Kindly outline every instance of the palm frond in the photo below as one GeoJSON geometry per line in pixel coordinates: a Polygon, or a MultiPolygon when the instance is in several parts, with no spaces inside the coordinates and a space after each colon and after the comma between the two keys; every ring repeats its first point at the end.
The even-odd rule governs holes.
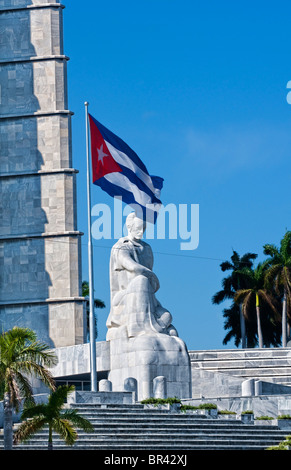
{"type": "Polygon", "coordinates": [[[227,344],[232,338],[236,347],[238,347],[240,343],[241,339],[240,322],[240,315],[239,308],[237,304],[233,302],[230,307],[223,310],[224,324],[224,329],[229,330],[224,339],[223,340],[223,344],[227,344]]]}
{"type": "MultiPolygon", "coordinates": [[[[86,298],[89,298],[89,293],[90,295],[89,289],[89,285],[88,281],[83,281],[82,284],[82,296],[86,298]]],[[[101,300],[97,298],[98,299],[94,299],[94,306],[97,308],[105,308],[106,306],[104,302],[104,301],[101,300]]]]}
{"type": "Polygon", "coordinates": [[[280,250],[281,253],[285,261],[289,258],[291,257],[291,231],[287,231],[281,241],[280,250]]]}
{"type": "Polygon", "coordinates": [[[243,313],[246,319],[249,320],[251,317],[251,303],[254,297],[254,292],[251,290],[249,290],[249,293],[245,296],[244,301],[242,305],[243,309],[243,313]]]}
{"type": "Polygon", "coordinates": [[[20,395],[26,405],[30,405],[34,404],[33,392],[33,388],[30,381],[28,377],[19,371],[18,370],[15,374],[15,378],[17,385],[18,386],[20,395]]]}
{"type": "Polygon", "coordinates": [[[273,296],[269,293],[263,289],[260,289],[258,292],[259,296],[261,296],[271,308],[275,315],[276,320],[280,320],[281,316],[281,315],[278,310],[278,306],[276,306],[277,303],[273,296]]]}
{"type": "Polygon", "coordinates": [[[273,258],[278,258],[280,257],[280,253],[278,248],[273,244],[265,244],[263,247],[264,254],[273,258]]]}
{"type": "Polygon", "coordinates": [[[79,428],[83,429],[84,431],[89,432],[94,430],[94,428],[90,421],[89,421],[80,415],[78,414],[77,410],[73,409],[66,409],[62,414],[63,417],[68,420],[72,423],[79,428]]]}
{"type": "Polygon", "coordinates": [[[255,277],[253,268],[248,267],[244,267],[242,268],[237,270],[236,273],[239,276],[240,280],[240,284],[245,287],[252,287],[254,284],[255,277]]]}
{"type": "Polygon", "coordinates": [[[58,360],[56,355],[54,351],[48,349],[48,347],[45,343],[38,341],[29,343],[22,351],[22,356],[27,358],[29,361],[41,364],[48,367],[51,367],[57,364],[58,360]]]}
{"type": "Polygon", "coordinates": [[[61,418],[54,420],[53,421],[52,425],[55,432],[56,432],[63,438],[67,445],[73,445],[76,441],[78,437],[77,431],[76,430],[72,425],[72,423],[68,420],[62,417],[61,418]]]}
{"type": "Polygon", "coordinates": [[[21,415],[21,419],[24,420],[33,418],[41,416],[41,417],[45,417],[47,413],[47,405],[43,403],[40,403],[35,405],[27,407],[24,408],[21,415]]]}
{"type": "Polygon", "coordinates": [[[52,393],[49,397],[48,405],[52,408],[60,410],[63,406],[69,394],[73,392],[76,388],[72,385],[62,385],[56,389],[54,393],[52,393]]]}
{"type": "Polygon", "coordinates": [[[212,299],[212,303],[215,304],[219,304],[223,302],[225,300],[229,298],[225,291],[223,290],[221,290],[217,292],[217,293],[213,295],[212,299]]]}
{"type": "Polygon", "coordinates": [[[38,431],[42,429],[46,424],[46,422],[44,418],[40,417],[36,417],[30,420],[24,421],[23,421],[17,429],[14,434],[14,444],[19,444],[17,443],[28,441],[32,436],[34,434],[38,431]]]}
{"type": "Polygon", "coordinates": [[[222,262],[220,265],[221,269],[223,272],[229,270],[233,269],[233,264],[232,264],[228,261],[224,261],[226,262],[222,262]]]}
{"type": "Polygon", "coordinates": [[[55,380],[50,370],[49,370],[45,367],[42,365],[32,361],[26,360],[24,361],[19,363],[24,371],[32,376],[38,377],[43,381],[45,385],[54,390],[55,388],[55,380]]]}
{"type": "Polygon", "coordinates": [[[234,266],[236,267],[238,264],[240,260],[240,257],[237,251],[233,250],[233,256],[232,254],[231,259],[232,261],[234,266]]]}
{"type": "Polygon", "coordinates": [[[10,343],[19,344],[22,346],[30,342],[35,342],[37,339],[36,333],[32,330],[28,328],[18,327],[19,326],[14,326],[13,328],[4,332],[4,335],[10,343]]]}
{"type": "Polygon", "coordinates": [[[243,254],[240,260],[241,265],[247,267],[251,268],[253,264],[253,260],[255,260],[258,256],[257,254],[248,252],[249,253],[243,254]]]}
{"type": "Polygon", "coordinates": [[[101,308],[101,309],[106,307],[105,302],[99,299],[94,299],[94,306],[97,308],[101,308]]]}
{"type": "Polygon", "coordinates": [[[277,291],[280,283],[281,264],[275,264],[270,266],[266,273],[265,278],[265,286],[267,289],[271,289],[275,287],[277,291]]]}
{"type": "Polygon", "coordinates": [[[251,291],[251,289],[242,289],[238,291],[237,291],[234,297],[234,301],[239,305],[239,304],[243,303],[246,297],[251,291]]]}
{"type": "Polygon", "coordinates": [[[15,374],[13,371],[8,371],[8,373],[6,373],[5,382],[5,389],[8,391],[10,399],[10,404],[18,411],[19,408],[21,404],[21,395],[19,386],[16,379],[15,374]]]}

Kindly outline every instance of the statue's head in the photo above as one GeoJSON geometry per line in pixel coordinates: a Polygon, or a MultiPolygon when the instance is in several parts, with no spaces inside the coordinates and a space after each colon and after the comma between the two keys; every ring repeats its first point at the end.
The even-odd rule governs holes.
{"type": "Polygon", "coordinates": [[[134,239],[141,239],[146,228],[146,223],[135,214],[135,212],[132,212],[127,216],[126,221],[126,226],[128,230],[128,234],[129,238],[134,239]]]}

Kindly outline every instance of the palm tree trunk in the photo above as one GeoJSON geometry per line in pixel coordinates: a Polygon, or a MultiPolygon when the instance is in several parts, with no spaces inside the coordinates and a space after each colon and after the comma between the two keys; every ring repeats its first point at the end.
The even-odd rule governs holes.
{"type": "Polygon", "coordinates": [[[48,450],[53,450],[52,434],[52,427],[53,426],[49,425],[49,431],[48,446],[48,450]]]}
{"type": "Polygon", "coordinates": [[[259,343],[259,347],[262,348],[263,348],[263,338],[261,326],[260,313],[259,297],[257,293],[256,296],[256,305],[257,323],[257,328],[259,343]]]}
{"type": "Polygon", "coordinates": [[[243,313],[243,308],[241,303],[239,307],[240,311],[240,318],[241,336],[241,342],[243,350],[245,347],[246,349],[246,342],[245,325],[245,319],[243,313]]]}
{"type": "Polygon", "coordinates": [[[286,288],[284,288],[284,292],[282,310],[282,347],[286,347],[287,345],[287,297],[286,288]]]}
{"type": "Polygon", "coordinates": [[[4,450],[12,450],[13,446],[13,422],[12,407],[9,392],[5,392],[4,397],[4,450]]]}

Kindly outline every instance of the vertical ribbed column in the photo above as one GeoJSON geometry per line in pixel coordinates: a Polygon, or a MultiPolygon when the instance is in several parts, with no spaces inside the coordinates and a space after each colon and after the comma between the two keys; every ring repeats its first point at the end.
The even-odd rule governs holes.
{"type": "Polygon", "coordinates": [[[76,172],[72,167],[71,132],[71,113],[68,109],[66,72],[68,59],[63,53],[62,6],[58,1],[32,0],[0,0],[0,215],[0,328],[8,329],[16,325],[32,328],[40,338],[55,347],[84,343],[84,304],[81,295],[81,266],[80,233],[77,229],[76,218],[76,172]]]}

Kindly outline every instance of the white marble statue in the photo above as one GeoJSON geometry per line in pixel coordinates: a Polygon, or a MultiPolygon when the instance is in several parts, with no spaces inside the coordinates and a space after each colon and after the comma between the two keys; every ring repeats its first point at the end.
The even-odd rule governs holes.
{"type": "Polygon", "coordinates": [[[172,315],[160,304],[155,295],[159,288],[159,280],[152,270],[153,266],[153,254],[150,246],[141,239],[145,230],[145,224],[132,212],[126,219],[128,235],[120,239],[113,247],[111,252],[110,267],[111,309],[106,325],[108,329],[106,339],[110,344],[110,370],[108,378],[112,383],[114,390],[119,391],[124,390],[124,384],[134,380],[137,384],[137,394],[139,400],[153,396],[156,380],[162,378],[165,382],[168,396],[175,396],[188,399],[191,395],[191,376],[189,355],[185,344],[172,324],[172,315]]]}
{"type": "Polygon", "coordinates": [[[178,336],[177,332],[171,323],[172,319],[171,315],[159,302],[156,298],[155,294],[159,288],[159,280],[152,270],[153,266],[153,254],[150,246],[141,239],[145,230],[145,225],[143,221],[135,216],[135,213],[131,213],[127,218],[126,223],[128,231],[128,236],[122,238],[113,246],[110,263],[111,309],[107,324],[108,329],[107,340],[115,339],[121,336],[133,337],[149,333],[164,333],[174,336],[178,336]]]}

